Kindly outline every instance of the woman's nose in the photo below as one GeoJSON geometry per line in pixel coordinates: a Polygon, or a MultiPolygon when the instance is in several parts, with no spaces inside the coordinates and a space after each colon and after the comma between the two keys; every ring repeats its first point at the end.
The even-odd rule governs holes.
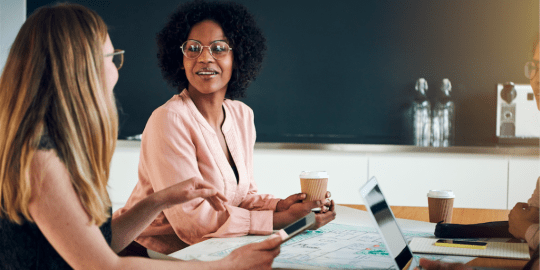
{"type": "Polygon", "coordinates": [[[202,51],[198,58],[198,61],[201,62],[212,62],[214,59],[210,52],[210,48],[208,47],[203,47],[202,51]]]}

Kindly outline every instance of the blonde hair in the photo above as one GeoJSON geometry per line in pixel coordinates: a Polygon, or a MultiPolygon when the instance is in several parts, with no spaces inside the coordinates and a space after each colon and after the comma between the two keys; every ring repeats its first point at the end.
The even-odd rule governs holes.
{"type": "Polygon", "coordinates": [[[109,218],[110,200],[106,188],[109,175],[109,168],[116,142],[118,130],[118,115],[113,95],[105,86],[103,62],[103,46],[107,37],[107,26],[97,13],[80,5],[72,4],[58,4],[51,7],[40,8],[25,21],[12,46],[0,81],[0,216],[20,224],[25,220],[33,221],[29,213],[28,205],[32,195],[32,188],[30,178],[30,165],[42,137],[47,134],[54,144],[57,155],[65,165],[71,177],[72,184],[83,206],[91,218],[91,223],[101,225],[109,218]]]}

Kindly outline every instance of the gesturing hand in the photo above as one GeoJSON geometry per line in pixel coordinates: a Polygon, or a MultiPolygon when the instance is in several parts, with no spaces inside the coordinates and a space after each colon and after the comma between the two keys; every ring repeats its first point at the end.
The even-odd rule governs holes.
{"type": "Polygon", "coordinates": [[[526,203],[517,203],[514,207],[509,214],[509,232],[515,237],[519,239],[525,239],[526,232],[530,225],[537,223],[539,223],[539,208],[530,206],[526,203]]]}
{"type": "Polygon", "coordinates": [[[216,211],[226,211],[223,202],[227,201],[226,197],[213,186],[210,184],[198,178],[194,177],[160,191],[162,194],[165,201],[166,208],[189,201],[196,198],[205,198],[216,211]]]}

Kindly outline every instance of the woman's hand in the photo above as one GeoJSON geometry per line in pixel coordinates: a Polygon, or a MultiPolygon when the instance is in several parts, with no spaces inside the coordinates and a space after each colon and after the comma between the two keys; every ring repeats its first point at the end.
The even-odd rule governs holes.
{"type": "Polygon", "coordinates": [[[282,212],[288,210],[292,205],[296,203],[300,203],[306,198],[306,194],[304,193],[298,193],[290,196],[283,200],[280,200],[277,204],[276,208],[276,212],[282,212]]]}
{"type": "Polygon", "coordinates": [[[517,203],[514,207],[509,214],[509,232],[515,237],[519,239],[525,239],[526,232],[530,225],[534,224],[539,223],[539,208],[530,206],[526,203],[517,203]]]}
{"type": "Polygon", "coordinates": [[[248,270],[253,269],[271,269],[272,263],[275,257],[279,255],[280,251],[281,238],[277,235],[273,235],[265,241],[258,243],[254,243],[243,246],[235,250],[222,260],[221,269],[237,269],[241,270],[244,269],[248,270]]]}
{"type": "Polygon", "coordinates": [[[286,211],[280,212],[274,212],[273,219],[274,229],[280,229],[301,218],[310,213],[313,208],[323,208],[326,202],[328,204],[328,208],[325,212],[317,213],[315,223],[311,229],[317,229],[325,225],[331,221],[334,220],[336,215],[335,210],[335,205],[333,200],[329,201],[330,202],[324,201],[311,201],[299,203],[295,203],[290,206],[286,211]]]}
{"type": "Polygon", "coordinates": [[[227,201],[226,197],[213,186],[210,184],[198,178],[194,177],[155,193],[160,199],[165,208],[169,208],[175,205],[186,202],[196,198],[205,198],[216,211],[226,211],[223,202],[227,201]]]}
{"type": "Polygon", "coordinates": [[[137,203],[127,211],[113,218],[111,226],[113,232],[113,238],[111,246],[115,252],[119,252],[127,246],[146,228],[164,209],[189,201],[196,198],[205,198],[216,211],[224,211],[225,209],[223,202],[227,200],[225,196],[217,190],[210,184],[198,178],[191,178],[182,182],[152,194],[137,203]]]}
{"type": "MultiPolygon", "coordinates": [[[[329,205],[326,211],[316,214],[316,221],[314,225],[310,228],[310,230],[314,230],[319,228],[327,224],[333,220],[335,219],[336,215],[335,208],[335,204],[333,200],[330,200],[328,203],[329,205]]],[[[320,209],[324,209],[322,208],[327,206],[324,206],[320,209]]]]}
{"type": "MultiPolygon", "coordinates": [[[[304,193],[298,193],[292,195],[285,199],[279,201],[276,207],[276,212],[282,212],[288,210],[292,205],[296,203],[300,203],[306,198],[306,194],[304,193]]],[[[321,209],[323,213],[327,211],[330,207],[330,200],[326,200],[323,207],[321,207],[321,209]]],[[[331,192],[327,191],[324,198],[329,199],[331,196],[331,192]]]]}
{"type": "Polygon", "coordinates": [[[459,263],[446,263],[438,261],[431,261],[427,259],[423,258],[421,258],[419,263],[422,268],[428,270],[472,270],[474,269],[466,265],[459,263]]]}

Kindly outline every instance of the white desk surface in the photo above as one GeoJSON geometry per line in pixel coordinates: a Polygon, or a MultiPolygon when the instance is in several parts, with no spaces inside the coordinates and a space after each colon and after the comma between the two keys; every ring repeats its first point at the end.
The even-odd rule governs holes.
{"type": "MultiPolygon", "coordinates": [[[[157,254],[151,251],[148,252],[152,258],[161,259],[171,259],[171,257],[185,260],[188,259],[198,259],[207,260],[203,254],[215,252],[217,251],[213,249],[233,249],[238,247],[239,243],[243,245],[255,241],[261,241],[269,236],[243,236],[243,237],[224,239],[214,239],[205,246],[204,242],[194,245],[173,253],[169,256],[157,254]]],[[[343,206],[336,205],[336,218],[332,223],[338,224],[351,225],[361,227],[369,227],[374,228],[374,226],[368,212],[343,206]]],[[[411,220],[402,219],[398,219],[399,224],[403,230],[411,231],[426,232],[430,233],[434,232],[435,224],[411,220]]],[[[466,259],[468,262],[470,259],[466,259]]]]}

